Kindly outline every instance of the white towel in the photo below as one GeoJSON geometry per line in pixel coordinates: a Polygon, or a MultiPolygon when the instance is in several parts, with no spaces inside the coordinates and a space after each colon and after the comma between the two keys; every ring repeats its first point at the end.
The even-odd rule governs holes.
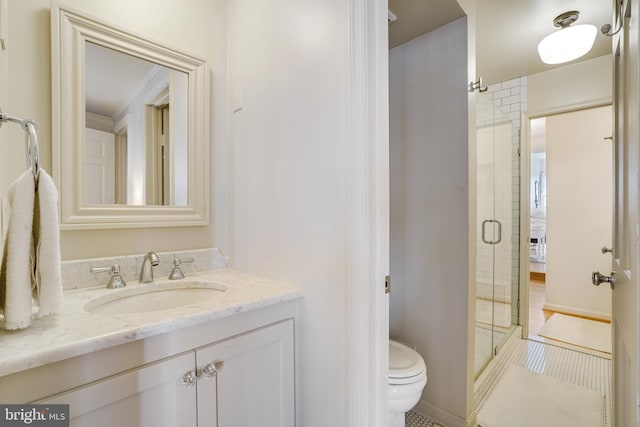
{"type": "Polygon", "coordinates": [[[0,300],[5,319],[4,328],[9,329],[20,329],[28,327],[31,322],[32,304],[31,289],[31,255],[33,214],[35,195],[35,186],[31,170],[28,170],[9,186],[9,200],[11,211],[5,245],[0,278],[0,300]]]}
{"type": "Polygon", "coordinates": [[[31,170],[27,171],[10,185],[9,192],[9,202],[11,206],[11,212],[0,273],[0,308],[4,314],[4,327],[9,330],[26,328],[31,324],[32,306],[32,295],[39,305],[38,316],[48,315],[59,311],[62,301],[62,285],[60,269],[59,229],[57,215],[57,191],[51,178],[44,170],[40,169],[37,192],[31,170]]]}
{"type": "Polygon", "coordinates": [[[59,313],[63,300],[63,292],[61,276],[61,261],[59,227],[57,201],[58,203],[58,192],[52,179],[44,170],[40,169],[34,209],[34,244],[36,252],[35,261],[35,289],[34,296],[39,306],[38,317],[59,313]]]}

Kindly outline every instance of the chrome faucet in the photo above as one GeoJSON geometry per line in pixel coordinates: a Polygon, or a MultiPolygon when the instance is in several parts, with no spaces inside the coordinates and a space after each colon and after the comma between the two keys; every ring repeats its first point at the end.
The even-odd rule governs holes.
{"type": "Polygon", "coordinates": [[[144,257],[141,267],[139,277],[139,283],[147,283],[152,282],[154,278],[153,273],[153,267],[159,265],[159,258],[155,252],[149,251],[144,257]]]}

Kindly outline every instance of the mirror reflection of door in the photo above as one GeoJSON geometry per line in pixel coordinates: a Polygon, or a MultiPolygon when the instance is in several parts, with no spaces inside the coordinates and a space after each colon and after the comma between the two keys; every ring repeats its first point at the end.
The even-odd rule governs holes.
{"type": "Polygon", "coordinates": [[[169,104],[157,105],[159,106],[150,105],[146,106],[147,138],[147,171],[146,200],[147,204],[158,205],[172,205],[171,194],[171,186],[170,153],[171,149],[170,126],[170,109],[169,104]]]}
{"type": "Polygon", "coordinates": [[[87,204],[115,204],[115,137],[113,133],[88,128],[86,128],[84,166],[85,200],[87,204]]]}

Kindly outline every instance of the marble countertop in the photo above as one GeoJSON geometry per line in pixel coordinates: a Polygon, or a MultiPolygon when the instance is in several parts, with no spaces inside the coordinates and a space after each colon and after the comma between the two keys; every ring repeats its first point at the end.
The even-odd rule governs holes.
{"type": "MultiPolygon", "coordinates": [[[[0,330],[0,377],[28,369],[122,344],[240,313],[299,298],[301,294],[299,288],[226,268],[189,274],[185,280],[193,279],[220,282],[227,286],[227,290],[219,296],[193,304],[176,308],[141,313],[115,314],[88,313],[83,307],[90,300],[120,291],[103,287],[65,291],[65,300],[61,314],[34,320],[29,328],[17,331],[0,330]]],[[[148,285],[133,282],[123,289],[127,290],[148,285]]]]}

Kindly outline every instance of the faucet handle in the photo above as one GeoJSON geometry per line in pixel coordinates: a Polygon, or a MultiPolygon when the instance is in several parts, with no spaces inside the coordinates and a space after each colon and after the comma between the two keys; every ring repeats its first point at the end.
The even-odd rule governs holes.
{"type": "Polygon", "coordinates": [[[173,264],[173,268],[169,275],[168,280],[176,280],[183,279],[185,276],[180,266],[183,263],[192,263],[196,260],[193,258],[188,258],[182,259],[174,255],[173,264]]]}
{"type": "Polygon", "coordinates": [[[121,288],[127,286],[124,280],[120,274],[120,268],[119,264],[115,264],[110,267],[94,267],[89,270],[93,274],[104,272],[110,272],[111,276],[109,281],[106,287],[110,289],[121,288]]]}

